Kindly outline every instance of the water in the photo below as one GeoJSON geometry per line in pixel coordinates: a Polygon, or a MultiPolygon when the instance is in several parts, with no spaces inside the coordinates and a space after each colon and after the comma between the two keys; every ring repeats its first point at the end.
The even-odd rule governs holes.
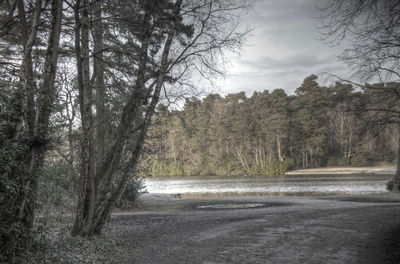
{"type": "Polygon", "coordinates": [[[346,194],[361,194],[385,192],[386,182],[390,179],[391,175],[352,175],[288,175],[277,177],[262,177],[264,178],[245,177],[223,178],[224,177],[190,178],[176,178],[156,179],[150,178],[146,179],[147,192],[152,193],[175,194],[183,194],[195,196],[218,195],[243,195],[247,194],[270,195],[323,195],[346,194]]]}

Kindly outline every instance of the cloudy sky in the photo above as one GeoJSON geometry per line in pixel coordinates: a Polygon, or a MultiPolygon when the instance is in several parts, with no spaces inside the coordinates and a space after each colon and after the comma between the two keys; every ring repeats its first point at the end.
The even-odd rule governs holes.
{"type": "Polygon", "coordinates": [[[317,7],[321,0],[257,0],[255,6],[244,19],[244,24],[249,26],[253,29],[246,45],[242,51],[240,57],[235,56],[231,58],[231,65],[225,80],[221,81],[219,92],[225,94],[243,91],[249,96],[255,91],[272,90],[276,88],[282,88],[291,95],[297,87],[299,87],[305,77],[311,74],[318,74],[324,72],[330,72],[347,78],[350,70],[336,58],[343,51],[343,45],[334,47],[323,43],[318,28],[320,14],[317,7]]]}

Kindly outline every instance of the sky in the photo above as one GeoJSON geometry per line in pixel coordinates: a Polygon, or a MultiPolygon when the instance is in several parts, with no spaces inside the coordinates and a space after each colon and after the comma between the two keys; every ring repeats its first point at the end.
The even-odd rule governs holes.
{"type": "MultiPolygon", "coordinates": [[[[317,7],[321,0],[257,0],[254,7],[243,19],[243,25],[252,27],[252,31],[248,37],[246,45],[241,52],[240,57],[231,55],[229,69],[224,79],[220,81],[218,91],[222,94],[234,93],[244,91],[250,97],[254,91],[272,90],[278,88],[282,88],[289,94],[293,94],[296,88],[300,86],[306,76],[328,72],[349,79],[350,71],[349,67],[339,60],[337,56],[343,52],[345,44],[333,46],[325,43],[321,40],[322,36],[319,30],[319,18],[321,14],[317,7]]],[[[320,78],[320,84],[328,84],[325,78],[320,78]]]]}

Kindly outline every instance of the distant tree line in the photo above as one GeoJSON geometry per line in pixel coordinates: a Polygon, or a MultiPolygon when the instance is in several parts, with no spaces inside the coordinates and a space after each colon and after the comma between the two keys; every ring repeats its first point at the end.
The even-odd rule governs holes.
{"type": "MultiPolygon", "coordinates": [[[[289,169],[328,166],[367,166],[379,164],[394,164],[396,157],[398,132],[390,117],[381,112],[370,110],[381,108],[395,109],[394,105],[395,101],[383,93],[381,87],[384,84],[366,85],[366,89],[355,89],[351,84],[336,83],[329,87],[323,87],[318,84],[316,75],[311,75],[296,89],[294,95],[287,95],[283,89],[276,89],[272,91],[256,92],[249,98],[242,92],[221,97],[218,93],[209,95],[202,100],[198,98],[191,98],[186,100],[181,110],[169,110],[163,103],[158,106],[147,140],[147,151],[140,163],[140,173],[147,176],[236,175],[279,175],[289,169]]],[[[384,85],[396,87],[400,84],[393,83],[384,85]]]]}

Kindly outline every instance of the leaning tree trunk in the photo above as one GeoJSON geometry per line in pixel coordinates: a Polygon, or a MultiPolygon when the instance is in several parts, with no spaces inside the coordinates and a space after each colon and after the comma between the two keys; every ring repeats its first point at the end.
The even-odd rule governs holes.
{"type": "MultiPolygon", "coordinates": [[[[77,236],[89,237],[98,233],[95,222],[98,222],[98,215],[104,208],[104,206],[110,198],[110,192],[106,192],[108,191],[112,182],[112,177],[118,170],[122,156],[122,150],[124,147],[131,124],[141,105],[142,91],[143,91],[145,70],[147,59],[149,37],[148,26],[143,26],[142,41],[142,45],[139,57],[138,75],[135,88],[122,112],[121,117],[114,141],[112,145],[104,156],[95,176],[95,182],[93,179],[93,184],[98,184],[91,189],[87,188],[88,183],[92,183],[90,179],[94,177],[92,170],[91,175],[82,169],[80,174],[81,182],[78,204],[74,225],[71,232],[72,235],[77,236]],[[97,192],[93,191],[97,188],[97,192]],[[89,208],[91,212],[89,216],[89,208]]],[[[79,93],[84,94],[83,62],[81,49],[80,32],[79,4],[78,2],[75,9],[76,25],[75,39],[77,61],[78,77],[78,83],[81,88],[79,93]]],[[[143,25],[148,25],[151,17],[147,14],[145,16],[143,25]]],[[[81,155],[81,162],[84,162],[84,155],[88,155],[82,152],[81,155]]],[[[85,101],[81,100],[80,104],[83,105],[85,101]]],[[[90,157],[93,153],[94,152],[90,152],[90,157]]],[[[82,115],[82,124],[84,121],[82,115]]],[[[91,163],[86,162],[87,165],[91,163]]]]}
{"type": "Polygon", "coordinates": [[[100,234],[103,227],[115,204],[122,194],[124,190],[130,173],[136,168],[143,146],[145,138],[157,105],[159,101],[161,92],[168,69],[168,59],[170,50],[172,45],[172,41],[175,33],[176,22],[176,18],[179,14],[182,1],[178,0],[176,4],[177,8],[174,15],[175,19],[171,21],[167,37],[162,54],[161,64],[151,101],[149,105],[143,121],[142,127],[136,140],[135,148],[132,152],[128,165],[122,173],[122,177],[118,184],[116,189],[112,192],[108,199],[104,199],[104,205],[96,208],[98,213],[96,216],[98,221],[94,222],[93,228],[94,234],[100,234]]]}

